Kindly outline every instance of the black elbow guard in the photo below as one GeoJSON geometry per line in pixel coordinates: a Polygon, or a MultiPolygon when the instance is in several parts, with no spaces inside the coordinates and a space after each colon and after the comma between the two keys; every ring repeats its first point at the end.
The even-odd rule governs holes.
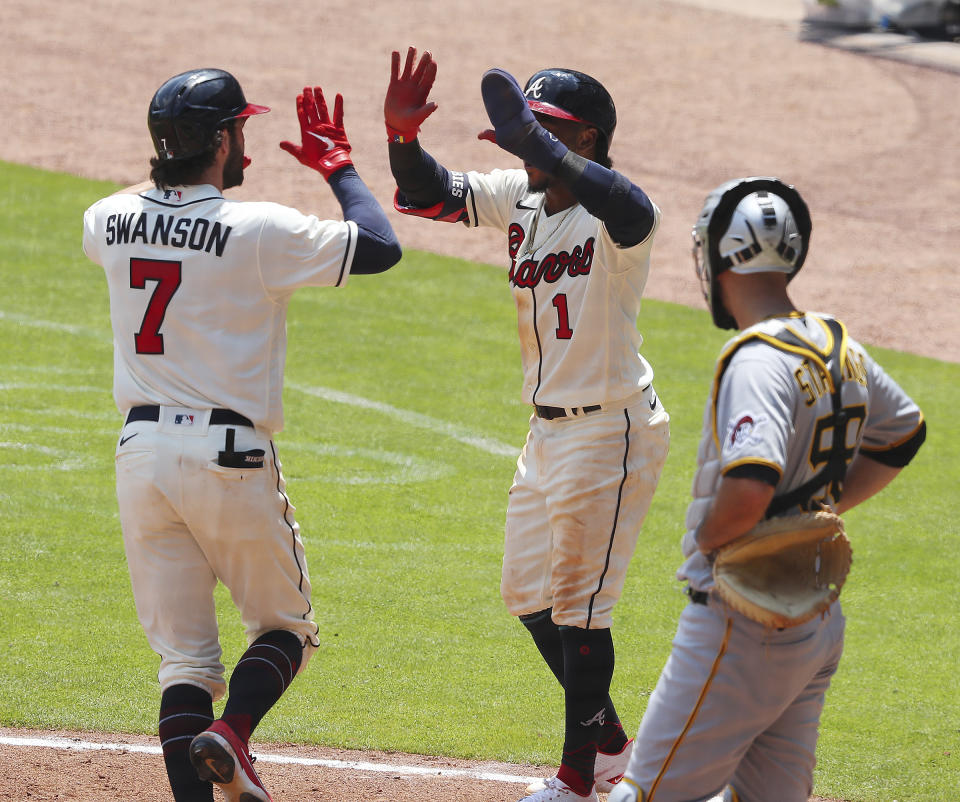
{"type": "Polygon", "coordinates": [[[394,208],[402,213],[445,222],[461,222],[468,219],[466,201],[469,191],[469,177],[463,172],[452,172],[443,168],[442,191],[438,200],[430,205],[422,205],[407,197],[402,190],[398,189],[394,198],[394,208]]]}

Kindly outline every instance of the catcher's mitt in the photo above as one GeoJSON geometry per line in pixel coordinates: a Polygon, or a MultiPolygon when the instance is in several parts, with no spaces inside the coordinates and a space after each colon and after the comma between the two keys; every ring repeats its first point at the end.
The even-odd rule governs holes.
{"type": "Polygon", "coordinates": [[[840,517],[830,512],[809,512],[764,520],[744,535],[718,550],[713,569],[715,584],[720,596],[732,607],[752,620],[771,627],[791,627],[807,621],[826,610],[838,597],[852,563],[852,551],[840,517]]]}

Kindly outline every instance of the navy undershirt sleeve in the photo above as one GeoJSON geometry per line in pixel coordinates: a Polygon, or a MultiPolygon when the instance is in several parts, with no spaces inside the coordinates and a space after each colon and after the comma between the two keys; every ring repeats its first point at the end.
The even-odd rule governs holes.
{"type": "Polygon", "coordinates": [[[613,240],[622,247],[630,247],[644,241],[653,229],[656,221],[656,213],[652,202],[643,190],[621,174],[568,150],[556,172],[556,176],[568,186],[580,204],[592,214],[603,222],[613,240]]]}
{"type": "Polygon", "coordinates": [[[399,190],[407,201],[414,205],[426,208],[442,202],[447,194],[449,171],[439,163],[421,147],[417,139],[409,143],[389,143],[388,148],[391,169],[399,190]]]}
{"type": "Polygon", "coordinates": [[[462,172],[455,173],[440,164],[415,141],[408,143],[392,143],[388,145],[391,169],[398,187],[398,196],[395,203],[396,208],[405,214],[413,214],[435,220],[447,222],[462,222],[467,220],[466,199],[469,193],[469,178],[462,172]]]}
{"type": "Polygon", "coordinates": [[[383,210],[352,165],[347,165],[329,176],[328,182],[343,211],[344,220],[353,220],[357,224],[358,238],[350,273],[367,274],[383,272],[397,263],[402,255],[401,246],[383,210]]]}

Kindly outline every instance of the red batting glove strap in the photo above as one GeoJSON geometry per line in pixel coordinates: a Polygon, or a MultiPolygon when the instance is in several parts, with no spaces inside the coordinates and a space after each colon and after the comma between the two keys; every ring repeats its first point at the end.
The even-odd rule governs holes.
{"type": "Polygon", "coordinates": [[[390,143],[409,143],[418,137],[419,128],[406,131],[402,131],[392,127],[388,123],[385,124],[387,135],[387,141],[390,143]]]}
{"type": "Polygon", "coordinates": [[[352,165],[353,163],[348,152],[339,148],[335,148],[322,157],[314,168],[320,172],[328,180],[333,173],[345,166],[352,165]]]}

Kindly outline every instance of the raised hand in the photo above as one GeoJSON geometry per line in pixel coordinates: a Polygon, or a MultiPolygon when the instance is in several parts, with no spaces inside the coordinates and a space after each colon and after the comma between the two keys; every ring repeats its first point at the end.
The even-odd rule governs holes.
{"type": "Polygon", "coordinates": [[[391,77],[384,103],[384,116],[389,142],[409,142],[416,138],[420,125],[438,107],[435,102],[426,102],[436,76],[437,65],[429,51],[424,52],[414,69],[417,49],[409,46],[402,74],[400,70],[400,53],[394,50],[392,54],[391,77]]]}
{"type": "Polygon", "coordinates": [[[312,88],[306,86],[297,98],[297,112],[300,124],[302,144],[298,145],[288,141],[281,142],[280,147],[295,157],[304,165],[318,171],[327,179],[336,171],[352,163],[349,153],[351,149],[343,127],[343,99],[341,95],[336,95],[332,121],[329,115],[322,90],[320,86],[312,88]]]}

